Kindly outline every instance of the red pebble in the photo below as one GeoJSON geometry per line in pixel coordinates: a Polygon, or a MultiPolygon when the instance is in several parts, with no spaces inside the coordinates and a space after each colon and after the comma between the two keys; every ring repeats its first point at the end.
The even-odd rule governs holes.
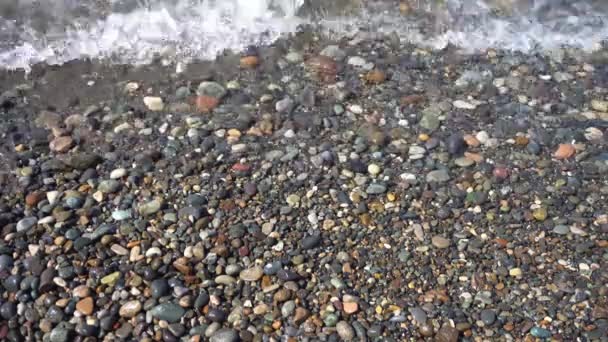
{"type": "Polygon", "coordinates": [[[510,173],[508,169],[504,167],[496,167],[493,171],[493,175],[498,179],[503,180],[507,178],[508,178],[510,173]]]}
{"type": "Polygon", "coordinates": [[[3,325],[1,326],[0,327],[0,339],[4,340],[3,339],[8,335],[9,328],[8,330],[8,325],[3,325]]]}
{"type": "Polygon", "coordinates": [[[251,168],[251,166],[246,164],[238,163],[237,163],[233,165],[232,168],[233,171],[246,172],[250,170],[251,168]]]}
{"type": "Polygon", "coordinates": [[[248,256],[249,254],[249,249],[245,246],[243,246],[239,248],[238,253],[239,251],[239,256],[244,257],[244,256],[248,256]]]}

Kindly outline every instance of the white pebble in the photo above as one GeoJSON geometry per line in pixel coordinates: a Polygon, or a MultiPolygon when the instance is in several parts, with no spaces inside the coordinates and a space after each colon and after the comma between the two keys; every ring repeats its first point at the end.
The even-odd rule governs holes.
{"type": "Polygon", "coordinates": [[[164,103],[161,97],[155,97],[147,96],[143,98],[143,101],[147,108],[152,111],[162,111],[164,108],[164,103]]]}
{"type": "Polygon", "coordinates": [[[375,176],[379,174],[381,172],[381,168],[376,164],[369,164],[368,167],[368,171],[371,175],[375,176]]]}
{"type": "Polygon", "coordinates": [[[112,179],[119,179],[123,177],[127,174],[127,170],[124,168],[119,168],[112,171],[111,170],[110,177],[112,179]]]}

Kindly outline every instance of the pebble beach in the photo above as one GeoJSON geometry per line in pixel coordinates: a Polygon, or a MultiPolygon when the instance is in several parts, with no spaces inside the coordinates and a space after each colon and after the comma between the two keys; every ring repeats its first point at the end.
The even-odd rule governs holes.
{"type": "Polygon", "coordinates": [[[551,54],[512,52],[494,48],[467,54],[452,45],[437,51],[400,41],[398,35],[365,33],[334,39],[305,27],[267,46],[253,46],[241,52],[228,51],[211,61],[197,61],[182,67],[158,61],[140,67],[79,60],[59,66],[35,65],[30,72],[0,70],[1,157],[0,192],[0,341],[227,341],[608,341],[608,95],[608,49],[591,52],[565,48],[551,54]]]}

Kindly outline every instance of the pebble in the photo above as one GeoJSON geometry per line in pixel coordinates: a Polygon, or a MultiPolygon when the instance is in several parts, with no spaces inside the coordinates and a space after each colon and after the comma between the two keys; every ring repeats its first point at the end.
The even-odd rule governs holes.
{"type": "Polygon", "coordinates": [[[205,81],[200,83],[197,89],[197,95],[206,96],[217,99],[221,99],[227,94],[227,90],[222,86],[218,82],[213,82],[205,81]]]}
{"type": "Polygon", "coordinates": [[[119,311],[119,315],[122,317],[131,318],[136,316],[142,309],[142,305],[140,301],[136,300],[132,300],[125,303],[120,307],[119,311]]]}
{"type": "Polygon", "coordinates": [[[608,112],[608,101],[606,101],[594,99],[594,100],[591,101],[591,108],[597,111],[604,112],[608,112]]]}
{"type": "Polygon", "coordinates": [[[230,329],[220,329],[218,330],[212,334],[209,340],[211,342],[238,342],[240,338],[239,337],[238,333],[234,330],[230,329]]]}
{"type": "Polygon", "coordinates": [[[385,193],[387,190],[387,186],[383,183],[372,183],[366,188],[366,192],[367,194],[376,195],[385,193]]]}
{"type": "Polygon", "coordinates": [[[163,99],[160,97],[147,96],[143,98],[143,101],[145,105],[149,110],[154,111],[161,111],[164,109],[165,105],[163,99]]]}
{"type": "Polygon", "coordinates": [[[143,204],[139,206],[139,211],[140,215],[147,216],[153,215],[159,211],[162,205],[162,201],[156,199],[149,202],[143,204]]]}
{"type": "Polygon", "coordinates": [[[436,248],[443,249],[447,248],[451,245],[450,240],[438,235],[432,237],[432,243],[436,248]]]}
{"type": "Polygon", "coordinates": [[[480,317],[482,321],[486,326],[490,326],[491,325],[495,322],[496,318],[496,315],[493,310],[487,309],[483,310],[482,310],[480,314],[480,317]]]}
{"type": "Polygon", "coordinates": [[[173,303],[164,303],[156,306],[150,310],[151,315],[156,318],[166,321],[170,323],[175,323],[180,321],[182,317],[185,313],[184,309],[178,305],[173,303]]]}
{"type": "Polygon", "coordinates": [[[167,280],[163,278],[159,279],[157,279],[153,280],[150,284],[150,288],[151,294],[153,298],[160,298],[166,296],[170,293],[170,286],[167,280]]]}
{"type": "Polygon", "coordinates": [[[452,155],[460,155],[465,151],[466,147],[466,142],[461,134],[457,133],[450,135],[450,136],[447,141],[447,146],[448,152],[452,155]]]}
{"type": "Polygon", "coordinates": [[[569,233],[570,232],[570,228],[568,226],[562,225],[558,225],[553,228],[553,232],[556,234],[561,235],[565,235],[569,233]]]}
{"type": "Polygon", "coordinates": [[[127,174],[127,170],[124,168],[119,168],[111,171],[110,175],[110,179],[120,179],[126,176],[127,174]]]}
{"type": "Polygon", "coordinates": [[[305,237],[302,241],[302,247],[305,251],[306,250],[312,249],[317,247],[321,244],[322,240],[322,239],[321,235],[317,234],[314,235],[312,235],[305,237]]]}
{"type": "Polygon", "coordinates": [[[519,268],[513,268],[509,270],[509,275],[512,277],[519,277],[523,275],[523,273],[521,269],[519,268]]]}
{"type": "Polygon", "coordinates": [[[54,139],[50,142],[49,147],[52,151],[60,153],[64,153],[70,150],[74,145],[74,140],[69,136],[62,136],[54,139]]]}
{"type": "Polygon", "coordinates": [[[427,315],[425,311],[418,307],[414,307],[416,308],[410,308],[409,311],[412,315],[415,321],[419,324],[426,324],[427,320],[427,315]]]}
{"type": "Polygon", "coordinates": [[[458,341],[459,333],[456,329],[446,324],[444,324],[439,330],[436,335],[435,337],[435,341],[438,342],[456,342],[458,341]]]}
{"type": "Polygon", "coordinates": [[[355,331],[351,325],[347,322],[345,321],[341,321],[336,324],[336,330],[341,339],[345,341],[350,341],[354,340],[356,336],[355,331]]]}
{"type": "Polygon", "coordinates": [[[94,301],[92,297],[88,297],[79,301],[76,305],[76,309],[81,313],[84,315],[90,315],[93,313],[94,305],[94,301]]]}
{"type": "Polygon", "coordinates": [[[38,221],[39,220],[35,217],[28,217],[20,220],[17,224],[16,228],[17,232],[26,232],[33,228],[37,223],[38,221]]]}
{"type": "Polygon", "coordinates": [[[554,157],[559,160],[569,159],[570,158],[574,155],[576,151],[573,145],[569,144],[560,144],[554,154],[554,157]]]}
{"type": "Polygon", "coordinates": [[[220,275],[215,278],[215,282],[218,284],[225,285],[231,285],[235,283],[236,283],[236,279],[234,277],[226,275],[220,275]]]}
{"type": "Polygon", "coordinates": [[[264,273],[262,267],[258,266],[254,266],[254,267],[243,270],[240,272],[239,277],[242,280],[250,282],[254,282],[260,280],[262,277],[264,273]]]}
{"type": "Polygon", "coordinates": [[[585,131],[584,135],[587,140],[591,142],[600,141],[603,139],[603,132],[599,129],[594,127],[590,127],[585,130],[585,131]]]}
{"type": "Polygon", "coordinates": [[[429,172],[426,177],[426,181],[430,183],[435,182],[440,183],[444,183],[450,180],[451,178],[446,170],[435,170],[429,172]]]}
{"type": "Polygon", "coordinates": [[[372,176],[376,176],[376,175],[380,174],[381,170],[381,169],[377,164],[373,164],[373,163],[368,165],[368,171],[372,176]]]}
{"type": "Polygon", "coordinates": [[[551,337],[551,333],[549,330],[535,326],[531,328],[530,333],[532,336],[543,339],[549,338],[551,337]]]}
{"type": "Polygon", "coordinates": [[[457,100],[453,102],[454,107],[460,109],[474,110],[474,109],[478,107],[474,104],[461,100],[457,100]]]}

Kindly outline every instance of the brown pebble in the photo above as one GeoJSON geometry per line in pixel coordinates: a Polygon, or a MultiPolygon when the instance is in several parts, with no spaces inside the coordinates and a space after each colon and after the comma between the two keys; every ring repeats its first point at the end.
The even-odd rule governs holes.
{"type": "Polygon", "coordinates": [[[399,12],[403,15],[408,15],[412,13],[412,7],[405,1],[400,1],[399,6],[399,12]]]}
{"type": "Polygon", "coordinates": [[[430,325],[426,324],[425,324],[421,326],[420,325],[419,331],[422,336],[427,337],[433,336],[433,329],[430,325]]]}
{"type": "Polygon", "coordinates": [[[209,113],[219,105],[219,99],[209,96],[201,95],[196,98],[196,109],[203,113],[209,113]]]}
{"type": "Polygon", "coordinates": [[[515,139],[515,143],[516,145],[524,147],[528,145],[529,141],[529,140],[527,137],[523,136],[517,136],[515,139]]]}
{"type": "Polygon", "coordinates": [[[444,324],[439,330],[436,335],[435,337],[435,341],[438,342],[457,342],[459,334],[458,330],[454,328],[447,324],[444,324]]]}
{"type": "Polygon", "coordinates": [[[343,309],[345,313],[349,314],[353,314],[357,312],[358,310],[358,304],[355,302],[345,302],[347,303],[343,303],[343,309]]]}
{"type": "Polygon", "coordinates": [[[94,305],[94,301],[92,297],[88,297],[81,300],[76,304],[76,308],[78,312],[82,313],[84,315],[90,315],[93,313],[94,305]]]}
{"type": "Polygon", "coordinates": [[[480,146],[480,142],[475,136],[468,134],[463,137],[463,138],[466,143],[469,147],[476,147],[480,146]]]}
{"type": "Polygon", "coordinates": [[[556,159],[561,160],[567,159],[572,157],[575,153],[575,147],[571,144],[560,144],[557,150],[555,151],[554,156],[556,159]]]}
{"type": "Polygon", "coordinates": [[[25,201],[27,206],[33,207],[37,205],[45,196],[43,193],[35,191],[35,192],[30,193],[26,196],[25,201]]]}
{"type": "Polygon", "coordinates": [[[310,312],[306,309],[301,307],[296,307],[295,312],[293,319],[294,324],[298,326],[304,322],[310,316],[310,312]]]}
{"type": "Polygon", "coordinates": [[[330,82],[335,81],[337,74],[337,64],[332,58],[325,56],[315,56],[306,61],[307,67],[317,75],[322,81],[326,82],[330,82]]]}
{"type": "Polygon", "coordinates": [[[49,147],[52,151],[62,153],[66,152],[71,148],[72,148],[74,143],[72,138],[68,136],[61,136],[63,137],[58,137],[54,139],[50,142],[49,147]]]}
{"type": "Polygon", "coordinates": [[[400,99],[400,103],[402,106],[413,105],[420,104],[418,103],[424,102],[425,99],[424,96],[416,94],[411,94],[413,95],[408,95],[404,96],[400,99]]]}
{"type": "Polygon", "coordinates": [[[84,298],[89,296],[91,291],[90,290],[86,285],[81,285],[76,287],[75,287],[72,292],[73,297],[84,298]]]}
{"type": "Polygon", "coordinates": [[[245,56],[240,59],[240,66],[243,68],[247,68],[251,69],[257,67],[259,64],[259,58],[256,56],[245,56]]]}
{"type": "Polygon", "coordinates": [[[369,83],[375,84],[379,84],[383,83],[386,79],[386,74],[382,71],[375,69],[376,70],[372,70],[365,75],[365,80],[369,83]]]}

